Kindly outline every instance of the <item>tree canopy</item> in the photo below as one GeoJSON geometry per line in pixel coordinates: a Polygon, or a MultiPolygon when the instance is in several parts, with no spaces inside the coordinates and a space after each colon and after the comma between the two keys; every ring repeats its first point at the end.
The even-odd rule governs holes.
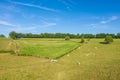
{"type": "Polygon", "coordinates": [[[113,42],[113,40],[112,36],[108,35],[105,37],[105,42],[108,44],[112,42],[113,42]]]}
{"type": "Polygon", "coordinates": [[[1,34],[0,33],[0,38],[5,38],[5,35],[1,34]]]}
{"type": "Polygon", "coordinates": [[[18,35],[19,34],[14,31],[13,31],[9,33],[9,36],[13,39],[17,39],[18,35]]]}

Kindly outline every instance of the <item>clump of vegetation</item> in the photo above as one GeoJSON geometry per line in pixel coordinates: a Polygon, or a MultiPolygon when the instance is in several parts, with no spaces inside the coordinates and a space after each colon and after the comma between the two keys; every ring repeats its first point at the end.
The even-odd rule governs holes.
{"type": "Polygon", "coordinates": [[[5,35],[1,34],[0,33],[0,38],[5,38],[5,35]]]}
{"type": "Polygon", "coordinates": [[[85,42],[84,37],[83,35],[81,38],[81,42],[79,43],[84,43],[85,42]]]}
{"type": "Polygon", "coordinates": [[[105,42],[108,44],[112,42],[113,42],[113,40],[112,36],[108,35],[105,37],[105,42]]]}
{"type": "Polygon", "coordinates": [[[66,35],[65,40],[70,40],[70,38],[71,37],[67,36],[66,35]]]}
{"type": "Polygon", "coordinates": [[[14,31],[13,31],[9,33],[10,38],[15,39],[17,39],[17,33],[14,31]]]}
{"type": "Polygon", "coordinates": [[[120,33],[117,33],[116,37],[117,35],[117,38],[120,38],[120,33]]]}

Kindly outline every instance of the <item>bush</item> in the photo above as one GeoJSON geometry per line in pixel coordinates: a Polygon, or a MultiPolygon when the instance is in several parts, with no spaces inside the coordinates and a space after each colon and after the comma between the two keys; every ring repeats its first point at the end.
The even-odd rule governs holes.
{"type": "Polygon", "coordinates": [[[0,38],[5,38],[5,35],[1,34],[0,33],[0,38]]]}
{"type": "Polygon", "coordinates": [[[108,44],[112,42],[113,42],[113,40],[112,36],[108,35],[105,37],[105,42],[108,44]]]}
{"type": "Polygon", "coordinates": [[[67,36],[66,35],[65,40],[70,40],[70,38],[71,37],[67,36]]]}
{"type": "Polygon", "coordinates": [[[81,38],[81,42],[79,43],[84,43],[85,41],[83,35],[81,38]]]}
{"type": "Polygon", "coordinates": [[[13,31],[9,33],[10,38],[15,39],[17,39],[17,33],[14,31],[13,31]]]}

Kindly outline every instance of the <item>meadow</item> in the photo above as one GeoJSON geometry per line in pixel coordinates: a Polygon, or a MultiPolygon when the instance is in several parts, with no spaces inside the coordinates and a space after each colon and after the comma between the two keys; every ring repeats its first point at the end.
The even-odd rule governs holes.
{"type": "MultiPolygon", "coordinates": [[[[34,41],[30,39],[25,41],[24,39],[22,40],[17,40],[17,44],[18,43],[25,47],[29,45],[31,47],[33,45],[42,45],[43,50],[45,48],[56,50],[58,54],[60,52],[58,51],[65,52],[64,48],[68,48],[68,45],[67,47],[64,45],[68,44],[74,47],[76,47],[77,45],[78,48],[69,53],[58,59],[57,60],[59,61],[55,62],[51,62],[51,58],[55,58],[53,56],[49,59],[43,57],[27,56],[20,56],[12,55],[8,53],[1,53],[0,56],[0,80],[119,80],[120,78],[120,39],[114,39],[114,42],[110,44],[105,44],[101,43],[105,39],[92,39],[88,42],[86,42],[82,44],[79,43],[80,40],[79,39],[75,39],[70,41],[66,41],[59,39],[45,39],[41,40],[35,39],[34,41]],[[56,49],[56,48],[62,48],[57,50],[56,49]],[[50,47],[47,47],[49,43],[50,47]],[[78,47],[78,43],[80,46],[78,47]],[[20,44],[22,43],[24,43],[24,44],[20,44]]],[[[70,49],[68,50],[71,50],[71,46],[70,49]]],[[[38,46],[37,47],[34,48],[38,48],[38,46]]],[[[39,51],[40,50],[36,51],[39,52],[39,51]]]]}
{"type": "Polygon", "coordinates": [[[34,56],[41,57],[45,57],[51,59],[55,59],[60,57],[68,53],[79,46],[80,44],[79,42],[81,41],[77,41],[71,40],[67,41],[63,39],[21,39],[19,40],[15,40],[15,43],[16,41],[19,47],[20,47],[19,52],[20,55],[34,56]]]}
{"type": "Polygon", "coordinates": [[[11,45],[11,41],[13,41],[11,39],[1,38],[0,39],[0,53],[6,52],[4,53],[9,52],[13,52],[14,46],[11,45]]]}

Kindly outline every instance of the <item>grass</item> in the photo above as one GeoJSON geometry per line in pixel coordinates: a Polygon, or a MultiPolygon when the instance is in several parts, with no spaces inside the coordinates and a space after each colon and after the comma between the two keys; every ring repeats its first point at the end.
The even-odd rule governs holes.
{"type": "Polygon", "coordinates": [[[44,57],[51,58],[49,59],[57,58],[65,54],[79,46],[79,43],[71,40],[67,41],[66,41],[63,39],[19,39],[21,40],[17,40],[17,42],[20,46],[20,55],[26,55],[30,56],[28,55],[33,56],[44,57]]]}
{"type": "MultiPolygon", "coordinates": [[[[58,58],[58,62],[51,62],[50,59],[33,57],[31,56],[18,56],[7,54],[0,54],[0,80],[119,80],[120,78],[120,41],[118,38],[116,41],[115,39],[113,43],[109,44],[101,44],[99,43],[103,41],[103,39],[92,39],[87,43],[85,43],[80,46],[80,47],[66,55],[59,59],[58,58]]],[[[76,42],[80,40],[73,40],[74,43],[74,41],[76,42]]],[[[55,40],[58,41],[59,43],[59,40],[55,40]]],[[[49,39],[45,40],[48,41],[48,40],[49,39]]],[[[61,43],[61,40],[60,41],[61,43]]]]}
{"type": "Polygon", "coordinates": [[[11,43],[11,39],[1,38],[0,39],[0,53],[4,53],[13,52],[13,47],[11,43]]]}
{"type": "Polygon", "coordinates": [[[102,44],[98,43],[104,40],[99,39],[95,39],[93,40],[92,40],[87,44],[82,45],[81,47],[71,53],[70,53],[69,57],[65,58],[67,57],[64,58],[65,61],[69,60],[68,63],[70,60],[70,63],[77,64],[79,61],[80,63],[80,67],[77,67],[72,69],[73,71],[68,72],[69,76],[71,80],[116,80],[120,79],[120,62],[119,64],[120,60],[120,40],[115,40],[114,43],[108,44],[102,44]],[[74,77],[75,76],[77,77],[74,77]]]}

